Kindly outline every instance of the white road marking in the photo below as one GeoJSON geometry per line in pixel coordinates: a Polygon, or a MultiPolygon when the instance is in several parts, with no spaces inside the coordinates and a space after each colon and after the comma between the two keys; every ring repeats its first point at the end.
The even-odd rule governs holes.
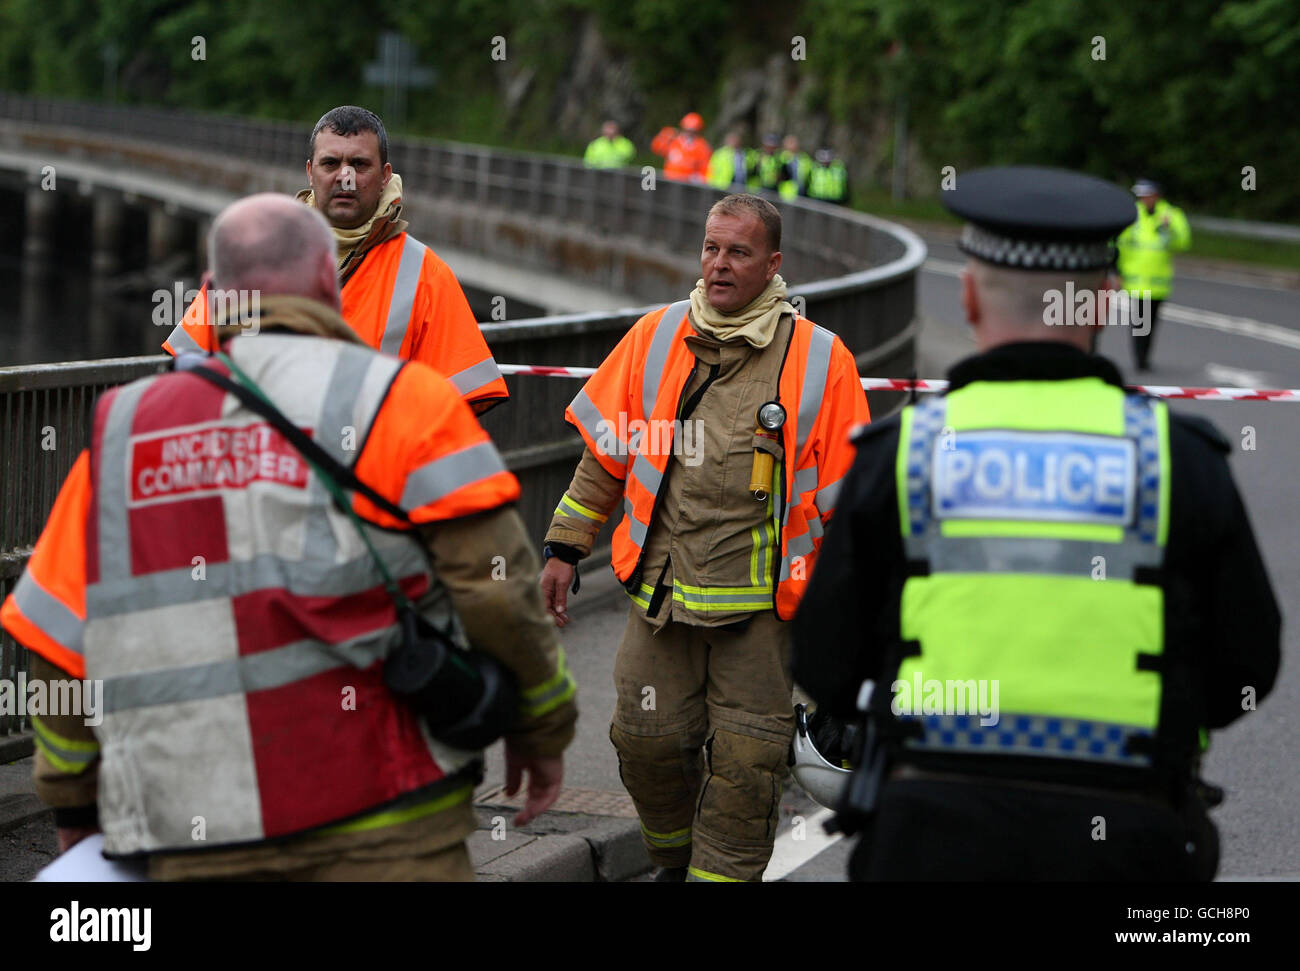
{"type": "Polygon", "coordinates": [[[1219,364],[1211,362],[1205,366],[1205,370],[1212,384],[1217,385],[1256,389],[1273,387],[1273,383],[1269,377],[1260,372],[1252,371],[1219,364]]]}
{"type": "Polygon", "coordinates": [[[823,808],[810,816],[802,817],[802,825],[793,825],[777,837],[771,858],[763,876],[763,882],[773,882],[781,879],[801,866],[841,839],[843,834],[827,835],[821,825],[835,815],[832,810],[823,808]],[[795,834],[802,832],[803,839],[795,839],[795,834]]]}
{"type": "Polygon", "coordinates": [[[1238,317],[1177,305],[1163,304],[1160,311],[1162,318],[1189,325],[1257,339],[1300,350],[1300,332],[1276,325],[1244,317],[1238,317]]]}
{"type": "Polygon", "coordinates": [[[960,271],[966,267],[964,263],[933,258],[929,258],[923,264],[923,269],[943,275],[955,277],[959,275],[960,271]]]}
{"type": "MultiPolygon", "coordinates": [[[[1238,317],[1174,304],[1164,303],[1161,308],[1161,319],[1265,341],[1294,349],[1300,349],[1300,331],[1245,317],[1238,317]]],[[[956,277],[964,267],[963,263],[931,258],[924,262],[922,269],[942,275],[956,277]]]]}

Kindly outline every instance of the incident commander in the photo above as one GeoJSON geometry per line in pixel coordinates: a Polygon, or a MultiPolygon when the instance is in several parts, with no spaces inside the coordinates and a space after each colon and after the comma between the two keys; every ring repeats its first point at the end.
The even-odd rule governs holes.
{"type": "Polygon", "coordinates": [[[526,773],[530,790],[521,823],[555,801],[575,720],[574,684],[535,585],[537,562],[514,504],[520,488],[456,389],[434,369],[369,350],[340,316],[332,234],[317,212],[279,195],[259,195],[234,203],[215,220],[210,237],[214,284],[266,292],[257,336],[213,322],[224,356],[185,355],[186,369],[108,391],[96,405],[91,444],[71,468],[22,578],[0,611],[0,624],[31,651],[33,679],[103,679],[103,723],[92,730],[75,715],[35,719],[37,794],[54,809],[62,848],[102,828],[106,854],[146,859],[154,879],[473,880],[465,839],[476,827],[471,798],[482,754],[437,742],[422,716],[385,686],[385,664],[403,640],[383,572],[362,539],[362,531],[405,597],[460,646],[471,643],[513,671],[520,688],[519,722],[506,734],[506,780],[513,791],[526,773]],[[364,527],[338,507],[286,437],[231,393],[200,378],[198,368],[256,383],[279,411],[374,493],[348,496],[364,527]],[[496,579],[486,550],[506,558],[506,577],[496,579]]]}

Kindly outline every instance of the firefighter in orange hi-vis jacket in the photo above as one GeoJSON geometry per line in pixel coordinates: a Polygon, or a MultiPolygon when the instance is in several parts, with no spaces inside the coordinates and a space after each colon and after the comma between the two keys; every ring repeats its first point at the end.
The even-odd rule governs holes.
{"type": "Polygon", "coordinates": [[[662,880],[744,881],[761,879],[773,848],[781,778],[793,732],[789,625],[813,566],[841,481],[853,462],[850,430],[870,417],[853,356],[838,337],[795,312],[779,274],[781,218],[772,204],[754,195],[730,195],[714,205],[705,224],[701,279],[688,298],[640,318],[565,411],[587,445],[569,488],[561,498],[546,538],[543,595],[558,625],[567,624],[567,592],[577,560],[589,554],[602,524],[621,511],[612,539],[612,564],[632,603],[615,666],[617,701],[611,732],[623,778],[638,810],[645,844],[662,880]]]}
{"type": "MultiPolygon", "coordinates": [[[[382,120],[364,108],[343,105],[323,115],[312,133],[307,171],[310,187],[298,193],[298,200],[319,210],[332,226],[337,246],[337,267],[343,317],[365,344],[386,353],[427,364],[445,374],[478,415],[509,398],[506,386],[456,278],[431,248],[412,237],[403,218],[402,181],[388,162],[388,143],[382,120]]],[[[216,348],[210,326],[209,286],[205,285],[162,347],[171,354],[216,348]]]]}

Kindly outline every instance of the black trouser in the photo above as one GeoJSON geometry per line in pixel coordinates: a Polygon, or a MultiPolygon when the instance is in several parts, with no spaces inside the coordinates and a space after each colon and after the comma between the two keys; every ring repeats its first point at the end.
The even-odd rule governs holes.
{"type": "Polygon", "coordinates": [[[923,880],[1088,881],[1185,881],[1211,878],[1217,865],[1217,834],[1203,812],[1197,857],[1187,851],[1191,834],[1187,821],[1169,805],[1114,793],[1030,789],[993,783],[905,780],[886,782],[873,822],[864,832],[849,865],[850,878],[855,881],[923,880]]]}
{"type": "Polygon", "coordinates": [[[1141,305],[1141,301],[1135,298],[1131,303],[1130,325],[1133,329],[1133,347],[1135,364],[1140,368],[1145,369],[1149,364],[1149,359],[1153,349],[1155,333],[1159,315],[1159,310],[1163,300],[1153,300],[1149,301],[1149,328],[1144,328],[1146,333],[1139,335],[1137,317],[1138,309],[1141,305]]]}

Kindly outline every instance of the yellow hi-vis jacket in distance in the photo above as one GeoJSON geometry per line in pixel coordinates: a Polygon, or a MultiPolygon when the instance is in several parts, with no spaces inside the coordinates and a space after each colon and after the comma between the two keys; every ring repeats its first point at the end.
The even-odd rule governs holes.
{"type": "Polygon", "coordinates": [[[1142,203],[1136,203],[1137,217],[1117,238],[1118,254],[1118,269],[1125,287],[1130,293],[1139,294],[1149,292],[1151,300],[1165,300],[1171,295],[1173,274],[1173,253],[1187,250],[1191,244],[1191,234],[1188,222],[1182,210],[1161,199],[1149,214],[1142,203]],[[1167,217],[1168,227],[1163,225],[1167,217]]]}
{"type": "MultiPolygon", "coordinates": [[[[674,421],[697,360],[684,338],[693,332],[688,300],[643,316],[625,336],[564,412],[606,472],[624,483],[624,516],[612,536],[612,566],[624,585],[640,586],[639,571],[648,533],[666,477],[672,449],[639,447],[661,436],[636,434],[638,428],[664,427],[674,421]]],[[[851,429],[870,418],[853,355],[836,335],[797,315],[778,381],[777,395],[786,412],[777,466],[783,500],[777,516],[781,556],[777,578],[775,608],[781,620],[792,617],[805,588],[842,480],[852,462],[854,451],[849,439],[851,429]]],[[[743,414],[738,420],[753,421],[753,416],[743,414]]]]}

